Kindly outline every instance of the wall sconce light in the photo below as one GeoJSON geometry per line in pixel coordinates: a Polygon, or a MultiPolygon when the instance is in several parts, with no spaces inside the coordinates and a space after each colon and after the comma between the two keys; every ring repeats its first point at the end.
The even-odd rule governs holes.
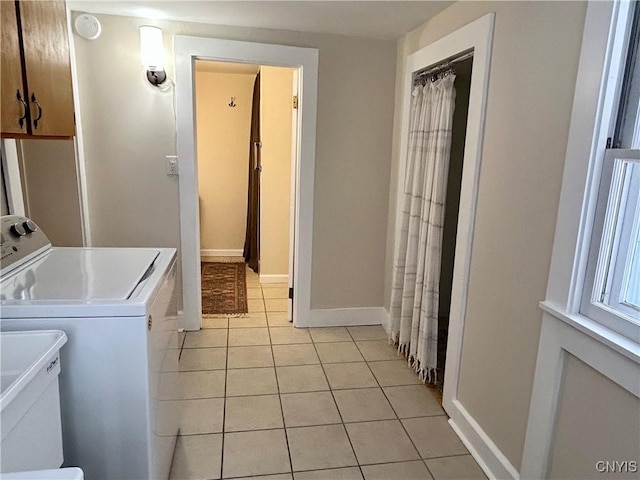
{"type": "Polygon", "coordinates": [[[150,83],[155,86],[159,86],[166,81],[167,77],[165,70],[163,39],[163,31],[158,27],[145,25],[140,27],[141,66],[147,70],[147,78],[150,83]]]}

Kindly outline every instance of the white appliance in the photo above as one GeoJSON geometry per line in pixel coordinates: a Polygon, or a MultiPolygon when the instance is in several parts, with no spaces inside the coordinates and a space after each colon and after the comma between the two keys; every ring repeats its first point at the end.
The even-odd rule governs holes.
{"type": "Polygon", "coordinates": [[[1,433],[0,452],[0,473],[60,467],[63,459],[61,420],[58,377],[61,369],[59,351],[67,341],[66,333],[58,330],[52,331],[0,332],[0,374],[1,381],[0,404],[0,429],[1,433]]]}
{"type": "Polygon", "coordinates": [[[75,467],[66,468],[51,470],[28,471],[0,474],[0,480],[84,480],[84,476],[82,470],[75,467]]]}
{"type": "Polygon", "coordinates": [[[168,479],[178,428],[178,392],[177,388],[178,346],[175,249],[149,248],[54,248],[32,220],[17,216],[5,216],[0,219],[1,248],[0,277],[0,331],[63,330],[69,339],[61,355],[65,367],[59,376],[62,419],[64,466],[80,467],[88,479],[168,479]]]}

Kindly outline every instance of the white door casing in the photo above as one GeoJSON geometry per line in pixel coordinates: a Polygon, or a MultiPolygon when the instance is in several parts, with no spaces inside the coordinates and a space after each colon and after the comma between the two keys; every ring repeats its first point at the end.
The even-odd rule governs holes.
{"type": "Polygon", "coordinates": [[[299,91],[300,73],[297,69],[293,71],[292,93],[296,103],[292,107],[292,122],[291,127],[292,141],[291,164],[291,183],[290,208],[289,212],[290,218],[289,248],[288,286],[290,291],[288,306],[288,316],[289,320],[293,320],[293,297],[291,294],[294,288],[294,277],[295,255],[294,256],[296,242],[295,235],[296,201],[295,203],[297,186],[295,171],[297,160],[300,155],[299,141],[300,135],[299,129],[300,125],[299,118],[300,106],[298,101],[299,97],[299,91]]]}
{"type": "MultiPolygon", "coordinates": [[[[482,150],[488,89],[489,73],[495,14],[490,13],[470,23],[407,57],[404,75],[400,155],[396,208],[401,208],[402,189],[405,175],[409,133],[409,116],[414,73],[473,49],[474,57],[470,91],[462,177],[452,290],[443,401],[443,406],[451,418],[449,422],[479,464],[490,477],[505,478],[517,478],[517,471],[458,400],[458,380],[461,359],[466,308],[467,293],[482,150]]],[[[396,215],[395,240],[396,245],[400,234],[400,215],[396,215]]]]}
{"type": "Polygon", "coordinates": [[[19,157],[17,149],[16,139],[4,139],[1,141],[2,155],[2,165],[4,176],[5,188],[10,215],[26,215],[25,202],[20,175],[19,157]]]}
{"type": "Polygon", "coordinates": [[[180,327],[189,330],[198,330],[201,326],[202,307],[201,297],[199,219],[194,100],[194,61],[200,59],[290,67],[299,69],[301,77],[299,84],[299,132],[298,153],[292,173],[297,186],[295,196],[294,235],[296,240],[293,255],[294,260],[293,277],[296,287],[293,313],[296,325],[305,326],[309,320],[311,305],[311,267],[315,157],[318,63],[318,49],[183,36],[175,36],[174,41],[176,83],[175,87],[179,168],[179,190],[182,270],[183,286],[183,315],[180,327]]]}

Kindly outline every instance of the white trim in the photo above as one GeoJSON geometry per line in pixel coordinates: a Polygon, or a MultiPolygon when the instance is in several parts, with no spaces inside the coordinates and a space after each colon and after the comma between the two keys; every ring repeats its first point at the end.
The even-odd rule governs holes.
{"type": "Polygon", "coordinates": [[[628,338],[614,331],[609,329],[598,322],[579,314],[569,314],[562,308],[549,302],[540,302],[539,306],[545,312],[573,327],[582,333],[607,346],[613,350],[635,362],[640,364],[640,346],[628,338]]]}
{"type": "Polygon", "coordinates": [[[285,283],[289,284],[289,274],[259,274],[260,283],[263,284],[285,283]]]}
{"type": "Polygon", "coordinates": [[[546,299],[560,305],[565,305],[568,311],[578,312],[588,257],[588,239],[591,234],[596,205],[600,173],[606,142],[615,121],[614,103],[621,79],[618,74],[609,77],[609,70],[620,71],[621,61],[612,57],[614,49],[621,41],[619,37],[623,28],[618,28],[618,22],[630,8],[631,2],[589,2],[585,23],[566,156],[546,299]]]}
{"type": "MultiPolygon", "coordinates": [[[[443,407],[452,418],[459,432],[463,433],[468,447],[479,464],[485,465],[492,472],[509,473],[500,477],[518,478],[517,471],[466,411],[458,401],[458,380],[461,361],[466,305],[477,197],[483,141],[495,13],[489,13],[407,57],[405,68],[398,187],[396,206],[400,208],[406,165],[409,132],[409,115],[414,72],[433,65],[473,48],[474,58],[470,92],[457,233],[446,363],[443,398],[443,407]]],[[[396,215],[395,234],[396,246],[400,235],[400,215],[396,215]]]]}
{"type": "Polygon", "coordinates": [[[300,155],[298,159],[297,177],[295,233],[294,302],[294,322],[297,326],[309,321],[311,306],[311,270],[313,219],[318,66],[318,49],[182,36],[174,36],[174,43],[176,78],[175,92],[176,96],[179,167],[179,189],[180,211],[184,322],[181,326],[189,330],[198,330],[201,326],[200,269],[199,212],[197,192],[197,170],[194,119],[193,88],[194,82],[193,65],[195,58],[201,58],[266,65],[274,65],[300,68],[302,77],[300,92],[300,155]]]}
{"type": "Polygon", "coordinates": [[[360,307],[358,308],[315,309],[308,312],[310,313],[305,322],[297,322],[295,326],[302,327],[320,327],[343,326],[376,325],[383,325],[386,310],[382,307],[360,307]]]}
{"type": "Polygon", "coordinates": [[[458,436],[487,476],[489,478],[504,479],[508,478],[519,479],[519,473],[506,457],[460,402],[457,399],[452,402],[449,414],[450,416],[449,423],[458,436]]]}
{"type": "MultiPolygon", "coordinates": [[[[450,417],[449,423],[481,468],[489,478],[495,478],[504,479],[508,478],[519,479],[519,472],[511,463],[459,401],[454,398],[447,412],[450,417]]],[[[383,327],[389,334],[390,328],[390,321],[389,312],[384,308],[382,322],[383,327]]]]}
{"type": "Polygon", "coordinates": [[[390,320],[390,316],[389,312],[385,307],[382,315],[383,315],[381,323],[382,326],[389,335],[391,329],[390,320]]]}
{"type": "Polygon", "coordinates": [[[476,208],[484,135],[485,117],[489,83],[489,77],[495,13],[486,15],[450,35],[454,36],[457,52],[474,47],[474,62],[471,82],[461,190],[453,277],[449,328],[443,398],[443,406],[446,410],[453,407],[453,401],[458,399],[458,379],[461,361],[464,325],[466,317],[466,306],[476,208]]]}
{"type": "Polygon", "coordinates": [[[530,413],[528,421],[521,472],[523,479],[534,479],[548,478],[549,460],[557,420],[556,413],[563,382],[564,362],[568,353],[576,357],[640,399],[639,364],[637,352],[635,358],[623,355],[593,336],[575,328],[564,319],[551,313],[551,308],[543,315],[543,320],[533,388],[530,413]]]}
{"type": "MultiPolygon", "coordinates": [[[[300,156],[300,152],[299,137],[300,139],[299,104],[296,108],[292,108],[291,146],[292,145],[290,170],[291,174],[290,183],[289,232],[288,285],[290,289],[295,288],[293,284],[295,260],[294,254],[296,241],[295,236],[296,200],[296,177],[294,174],[297,164],[297,160],[300,156]]],[[[292,83],[292,95],[298,97],[300,89],[300,73],[298,69],[294,69],[292,83]]],[[[289,298],[287,310],[289,320],[293,320],[293,298],[289,298]]]]}
{"type": "MultiPolygon", "coordinates": [[[[471,254],[484,130],[494,20],[495,14],[490,13],[429,45],[408,57],[405,66],[400,155],[401,160],[398,179],[397,208],[401,208],[401,200],[407,157],[410,103],[414,72],[438,63],[445,59],[471,49],[475,52],[471,82],[460,201],[458,226],[452,287],[451,307],[443,398],[443,406],[448,413],[458,411],[454,405],[458,392],[458,380],[461,358],[468,283],[471,260],[471,254]]],[[[400,215],[396,215],[395,236],[397,246],[400,233],[400,215]]]]}
{"type": "Polygon", "coordinates": [[[597,193],[606,141],[613,126],[623,61],[615,51],[621,47],[630,18],[630,2],[589,2],[586,17],[572,113],[546,300],[539,305],[544,311],[520,476],[525,479],[548,478],[549,458],[557,421],[556,413],[564,378],[564,362],[568,352],[636,396],[640,398],[639,368],[640,346],[579,313],[580,304],[597,200],[597,193]]]}
{"type": "Polygon", "coordinates": [[[3,139],[1,148],[3,152],[2,158],[3,164],[3,169],[5,176],[5,187],[8,205],[10,214],[15,215],[26,216],[25,199],[22,189],[22,185],[20,171],[19,158],[17,150],[17,141],[13,139],[3,139]]]}
{"type": "Polygon", "coordinates": [[[75,150],[75,158],[78,194],[80,211],[81,230],[83,241],[83,246],[88,247],[92,246],[89,204],[87,186],[86,163],[85,159],[83,135],[81,127],[81,111],[80,98],[74,37],[73,32],[74,30],[71,19],[72,13],[67,6],[67,24],[69,47],[72,85],[75,119],[75,126],[76,134],[74,138],[75,150]]]}
{"type": "Polygon", "coordinates": [[[243,249],[200,249],[200,256],[203,257],[243,257],[243,249]]]}

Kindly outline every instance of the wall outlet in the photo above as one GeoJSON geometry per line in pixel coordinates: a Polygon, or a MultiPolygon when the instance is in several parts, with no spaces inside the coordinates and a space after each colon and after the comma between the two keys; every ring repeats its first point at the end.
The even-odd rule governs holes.
{"type": "Polygon", "coordinates": [[[176,175],[176,177],[179,173],[178,168],[178,157],[176,156],[166,156],[166,174],[169,175],[176,175]]]}

